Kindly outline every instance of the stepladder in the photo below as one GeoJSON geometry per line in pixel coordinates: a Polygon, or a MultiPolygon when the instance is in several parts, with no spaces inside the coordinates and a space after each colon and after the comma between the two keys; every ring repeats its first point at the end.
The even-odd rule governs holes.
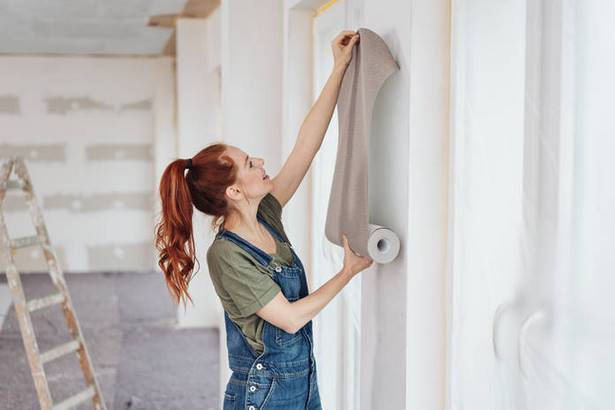
{"type": "Polygon", "coordinates": [[[78,321],[64,276],[51,243],[41,209],[38,204],[25,160],[21,157],[0,158],[0,270],[4,267],[11,296],[39,403],[42,410],[64,410],[73,408],[89,401],[95,410],[107,410],[89,353],[78,321]],[[27,301],[15,256],[17,249],[40,246],[54,290],[52,294],[27,301]],[[45,368],[50,361],[75,353],[87,388],[54,404],[45,368]],[[60,304],[70,336],[70,340],[46,351],[40,353],[31,315],[34,311],[60,304]],[[5,211],[5,203],[6,195],[9,190],[22,194],[28,209],[36,235],[10,238],[5,211]]]}

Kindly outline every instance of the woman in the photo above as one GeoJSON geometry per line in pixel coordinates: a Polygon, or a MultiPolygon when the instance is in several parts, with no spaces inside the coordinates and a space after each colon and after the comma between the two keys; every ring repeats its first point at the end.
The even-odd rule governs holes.
{"type": "Polygon", "coordinates": [[[252,157],[236,147],[219,143],[206,147],[190,159],[179,159],[171,163],[164,172],[161,181],[162,217],[157,229],[156,245],[160,253],[159,264],[165,275],[165,280],[177,303],[191,299],[187,291],[195,261],[192,221],[192,206],[213,217],[213,227],[219,226],[216,236],[207,253],[208,268],[216,292],[224,308],[229,363],[232,373],[224,394],[224,409],[285,409],[321,409],[313,350],[312,318],[322,310],[356,274],[371,265],[372,260],[353,252],[343,234],[345,256],[342,270],[317,290],[309,294],[303,265],[285,234],[281,218],[282,207],[288,202],[300,184],[321,144],[336,104],[341,82],[359,35],[352,31],[342,31],[332,42],[334,68],[320,95],[303,123],[294,148],[278,175],[272,179],[265,172],[263,159],[252,157]]]}

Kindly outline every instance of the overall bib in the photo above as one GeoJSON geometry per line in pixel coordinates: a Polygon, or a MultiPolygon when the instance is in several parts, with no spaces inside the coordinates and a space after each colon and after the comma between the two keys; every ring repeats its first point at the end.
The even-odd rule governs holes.
{"type": "MultiPolygon", "coordinates": [[[[232,373],[224,393],[223,410],[322,410],[317,382],[316,364],[313,352],[312,320],[295,334],[290,334],[264,320],[263,337],[264,350],[260,355],[249,345],[239,327],[231,320],[225,310],[225,326],[227,334],[228,362],[232,373]]],[[[281,265],[274,261],[272,256],[257,248],[237,235],[221,227],[216,235],[217,239],[229,240],[239,245],[270,271],[275,282],[279,285],[284,296],[290,301],[295,301],[308,295],[307,282],[303,265],[290,244],[269,224],[258,214],[257,219],[281,242],[290,249],[293,259],[292,266],[281,265]]]]}

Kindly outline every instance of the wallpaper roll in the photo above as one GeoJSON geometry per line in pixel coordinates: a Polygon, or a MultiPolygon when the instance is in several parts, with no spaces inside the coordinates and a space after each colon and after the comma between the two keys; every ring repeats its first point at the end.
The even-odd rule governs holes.
{"type": "Polygon", "coordinates": [[[352,57],[343,78],[337,104],[339,135],[336,161],[326,220],[325,233],[328,240],[343,247],[342,233],[346,235],[352,249],[362,255],[366,255],[378,263],[388,263],[396,257],[399,250],[399,237],[389,229],[375,225],[379,229],[370,229],[368,210],[368,160],[369,134],[374,103],[378,93],[385,80],[399,68],[385,42],[375,32],[361,27],[358,31],[360,37],[352,52],[352,57]]]}
{"type": "Polygon", "coordinates": [[[399,237],[390,229],[377,225],[369,224],[368,228],[367,255],[372,259],[378,263],[388,263],[395,259],[399,251],[400,245],[399,237]]]}

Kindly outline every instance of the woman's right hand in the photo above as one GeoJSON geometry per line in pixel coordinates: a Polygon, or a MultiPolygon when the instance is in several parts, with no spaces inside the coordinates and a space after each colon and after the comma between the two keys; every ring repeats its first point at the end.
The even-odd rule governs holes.
{"type": "Polygon", "coordinates": [[[343,240],[344,254],[344,263],[343,270],[349,273],[353,276],[370,266],[373,262],[370,258],[366,256],[362,256],[357,253],[350,248],[346,235],[342,234],[343,240]]]}
{"type": "Polygon", "coordinates": [[[339,67],[344,69],[348,66],[351,59],[353,46],[359,41],[359,35],[357,31],[350,31],[346,30],[339,33],[331,43],[332,51],[333,51],[334,67],[339,67]]]}

